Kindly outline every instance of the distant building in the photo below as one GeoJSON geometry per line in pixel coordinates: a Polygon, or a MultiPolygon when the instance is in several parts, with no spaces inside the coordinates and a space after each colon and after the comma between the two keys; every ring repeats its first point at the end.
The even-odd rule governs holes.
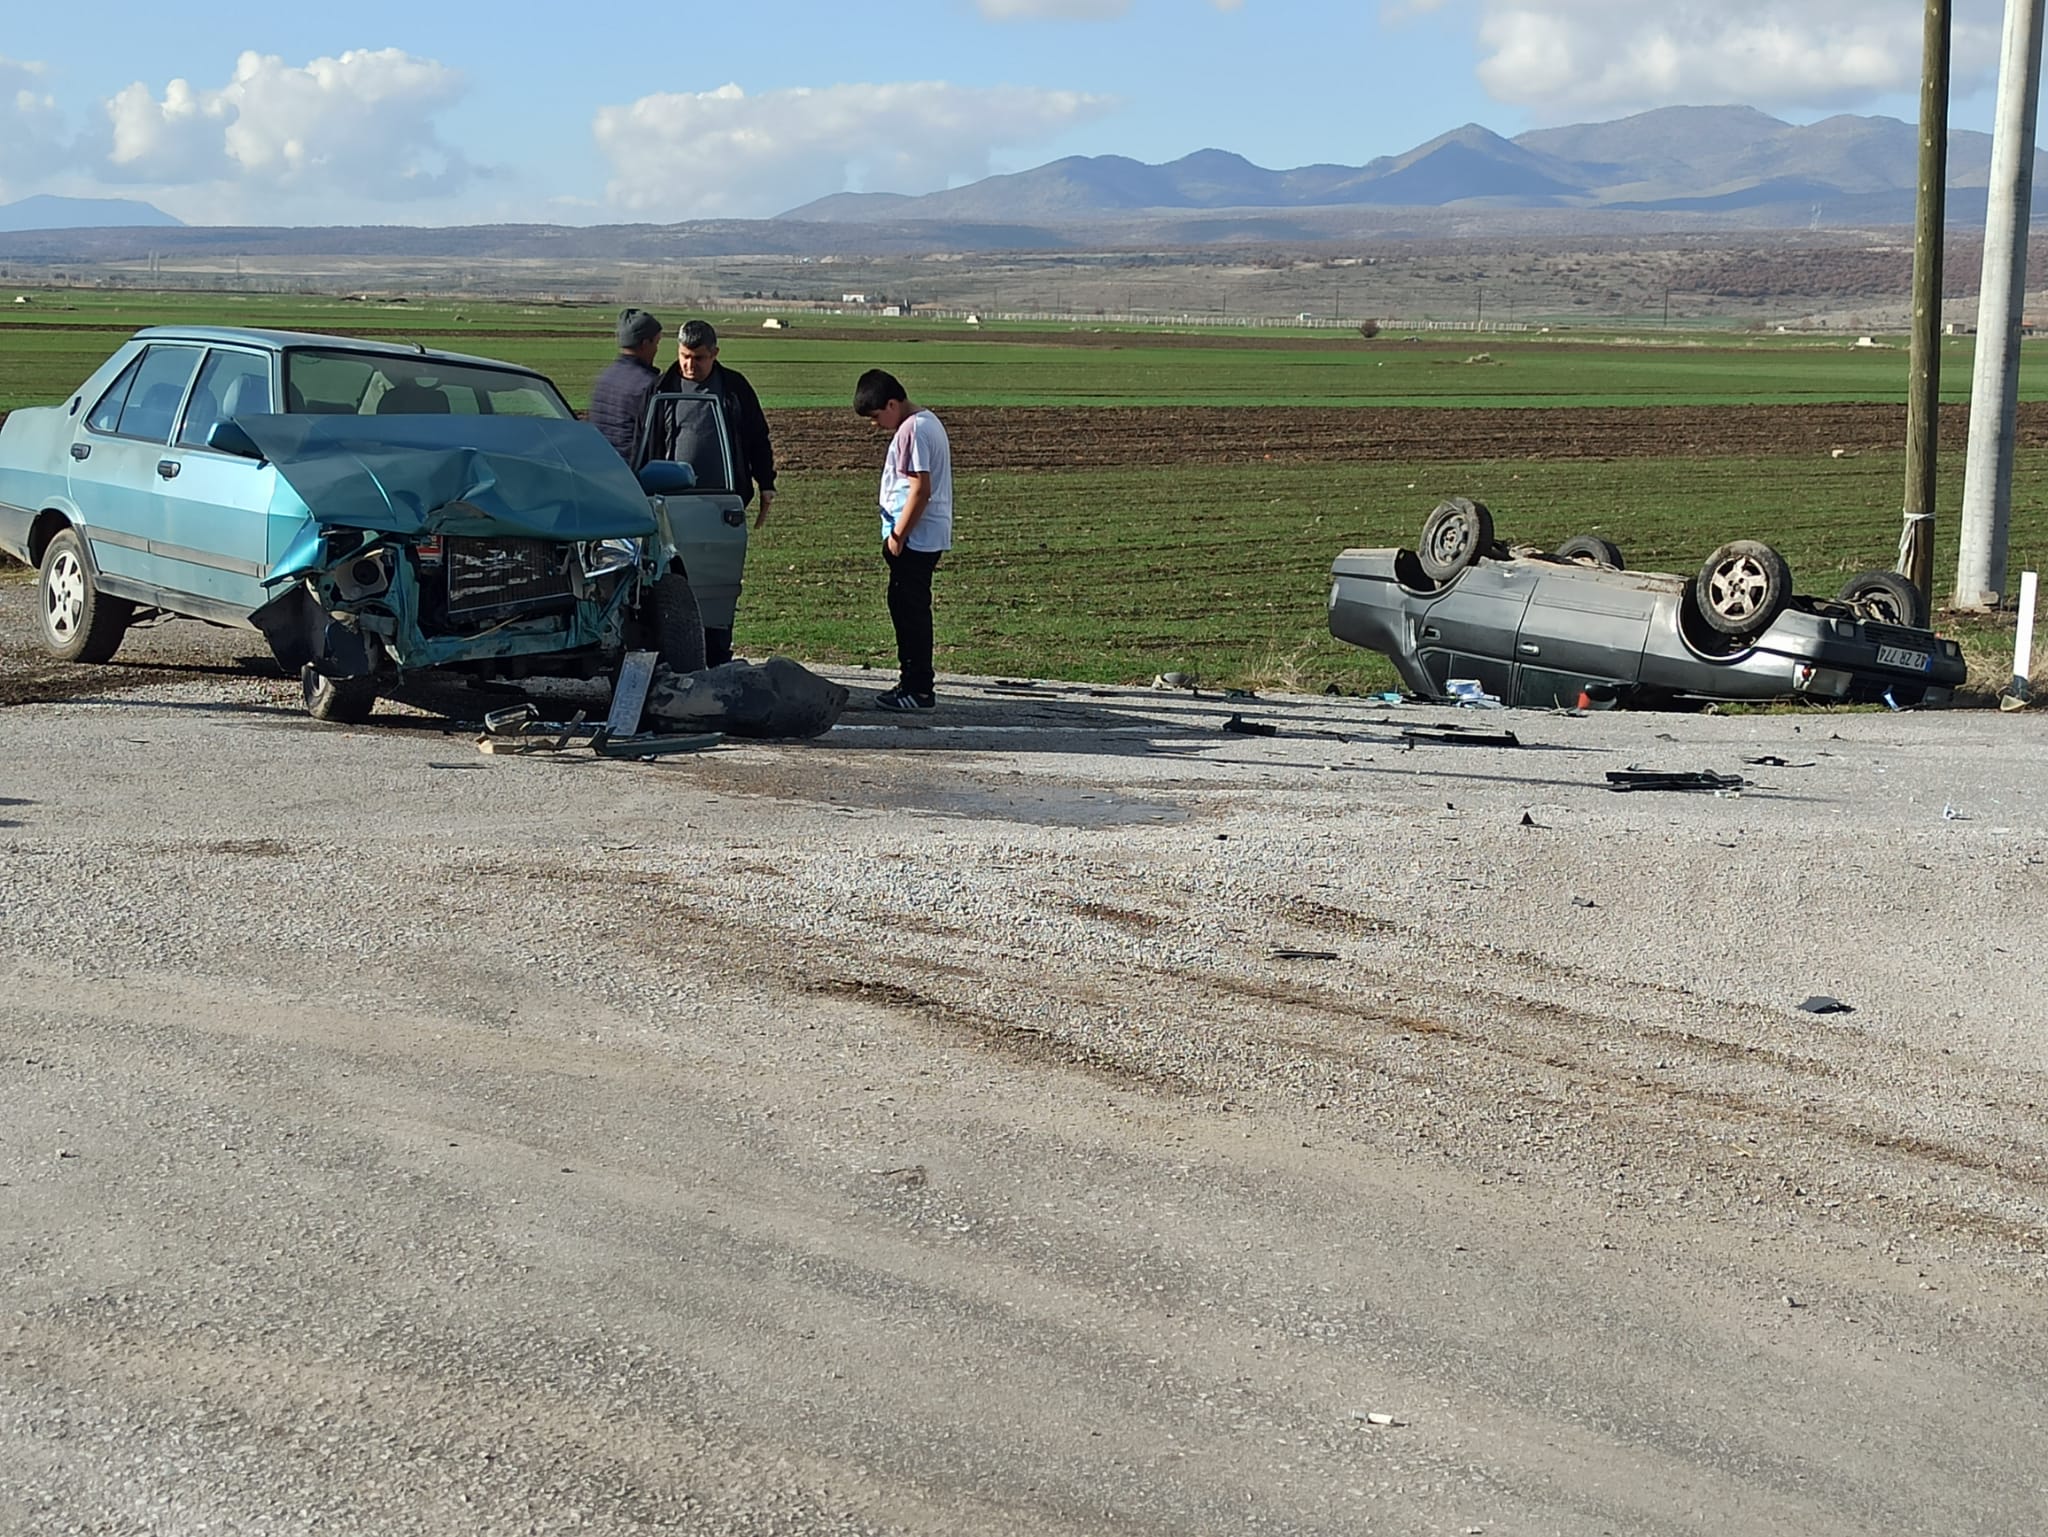
{"type": "Polygon", "coordinates": [[[780,329],[784,328],[784,322],[779,318],[770,316],[764,319],[762,323],[762,329],[780,329]]]}
{"type": "Polygon", "coordinates": [[[865,293],[855,292],[842,293],[841,302],[847,304],[864,304],[868,301],[865,293]]]}
{"type": "Polygon", "coordinates": [[[884,317],[901,317],[904,312],[902,305],[892,305],[883,306],[881,313],[884,317]]]}

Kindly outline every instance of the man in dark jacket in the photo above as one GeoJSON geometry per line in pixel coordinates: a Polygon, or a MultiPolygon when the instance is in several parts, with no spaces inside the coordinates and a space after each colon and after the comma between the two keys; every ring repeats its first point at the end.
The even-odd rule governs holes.
{"type": "MultiPolygon", "coordinates": [[[[718,363],[718,337],[713,326],[699,318],[686,322],[679,333],[676,363],[661,375],[653,393],[673,396],[703,395],[715,401],[724,421],[732,456],[730,489],[748,506],[758,490],[759,505],[754,528],[764,527],[775,498],[776,471],[768,425],[756,392],[743,374],[718,363]]],[[[710,437],[703,411],[669,408],[655,426],[652,440],[660,456],[691,464],[698,471],[699,485],[717,484],[718,445],[710,437]]],[[[705,631],[707,661],[714,666],[731,659],[732,631],[708,626],[705,631]]]]}
{"type": "Polygon", "coordinates": [[[598,376],[591,391],[588,418],[636,472],[644,462],[643,431],[649,402],[661,377],[653,362],[663,331],[659,319],[644,311],[630,307],[621,311],[617,324],[618,358],[598,376]]]}
{"type": "MultiPolygon", "coordinates": [[[[718,335],[710,323],[695,319],[686,322],[679,333],[676,363],[661,375],[655,392],[664,395],[702,394],[716,400],[724,420],[733,456],[731,489],[750,505],[758,487],[760,503],[754,527],[765,525],[775,496],[775,465],[768,425],[757,395],[745,376],[718,362],[718,335]]],[[[656,433],[670,458],[700,466],[700,482],[709,483],[701,468],[715,459],[715,444],[700,444],[691,425],[692,412],[672,412],[656,433]]]]}

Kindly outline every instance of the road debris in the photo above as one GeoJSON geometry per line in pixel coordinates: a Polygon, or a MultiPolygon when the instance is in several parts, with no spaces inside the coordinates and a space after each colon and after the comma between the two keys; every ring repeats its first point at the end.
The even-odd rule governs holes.
{"type": "Polygon", "coordinates": [[[1340,957],[1337,952],[1329,951],[1275,947],[1269,950],[1269,958],[1289,960],[1336,960],[1340,957]]]}
{"type": "Polygon", "coordinates": [[[1830,995],[1810,995],[1796,1006],[1801,1011],[1817,1015],[1855,1013],[1854,1007],[1830,995]]]}
{"type": "Polygon", "coordinates": [[[653,719],[672,731],[718,731],[733,736],[756,738],[813,738],[831,729],[850,700],[850,690],[815,673],[787,657],[775,656],[760,664],[739,660],[683,674],[657,669],[645,709],[653,719]]]}
{"type": "Polygon", "coordinates": [[[1513,731],[1479,732],[1452,725],[1404,727],[1400,732],[1404,749],[1423,744],[1517,748],[1523,745],[1513,731]]]}
{"type": "Polygon", "coordinates": [[[1719,794],[1738,792],[1750,783],[1741,776],[1720,774],[1712,770],[1689,771],[1656,771],[1631,769],[1606,772],[1609,789],[1622,792],[1639,790],[1704,791],[1719,794]]]}
{"type": "Polygon", "coordinates": [[[1233,713],[1219,728],[1225,732],[1250,736],[1270,737],[1278,735],[1278,727],[1266,722],[1246,721],[1240,713],[1233,713]]]}

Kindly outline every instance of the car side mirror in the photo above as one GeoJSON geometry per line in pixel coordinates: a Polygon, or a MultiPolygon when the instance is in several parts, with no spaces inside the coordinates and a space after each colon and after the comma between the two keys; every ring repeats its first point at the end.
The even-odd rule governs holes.
{"type": "Polygon", "coordinates": [[[218,451],[261,462],[265,456],[244,428],[231,419],[215,423],[207,434],[206,441],[208,446],[218,451]]]}

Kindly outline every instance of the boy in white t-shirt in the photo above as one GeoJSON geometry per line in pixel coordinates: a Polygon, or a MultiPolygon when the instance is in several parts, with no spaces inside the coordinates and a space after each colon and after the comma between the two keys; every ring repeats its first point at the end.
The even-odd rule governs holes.
{"type": "Polygon", "coordinates": [[[887,372],[873,368],[857,380],[853,409],[891,437],[878,491],[884,555],[889,574],[887,600],[899,650],[899,681],[875,702],[878,707],[899,712],[935,709],[931,579],[942,554],[951,547],[953,500],[950,448],[945,429],[934,414],[910,402],[901,383],[887,372]]]}

